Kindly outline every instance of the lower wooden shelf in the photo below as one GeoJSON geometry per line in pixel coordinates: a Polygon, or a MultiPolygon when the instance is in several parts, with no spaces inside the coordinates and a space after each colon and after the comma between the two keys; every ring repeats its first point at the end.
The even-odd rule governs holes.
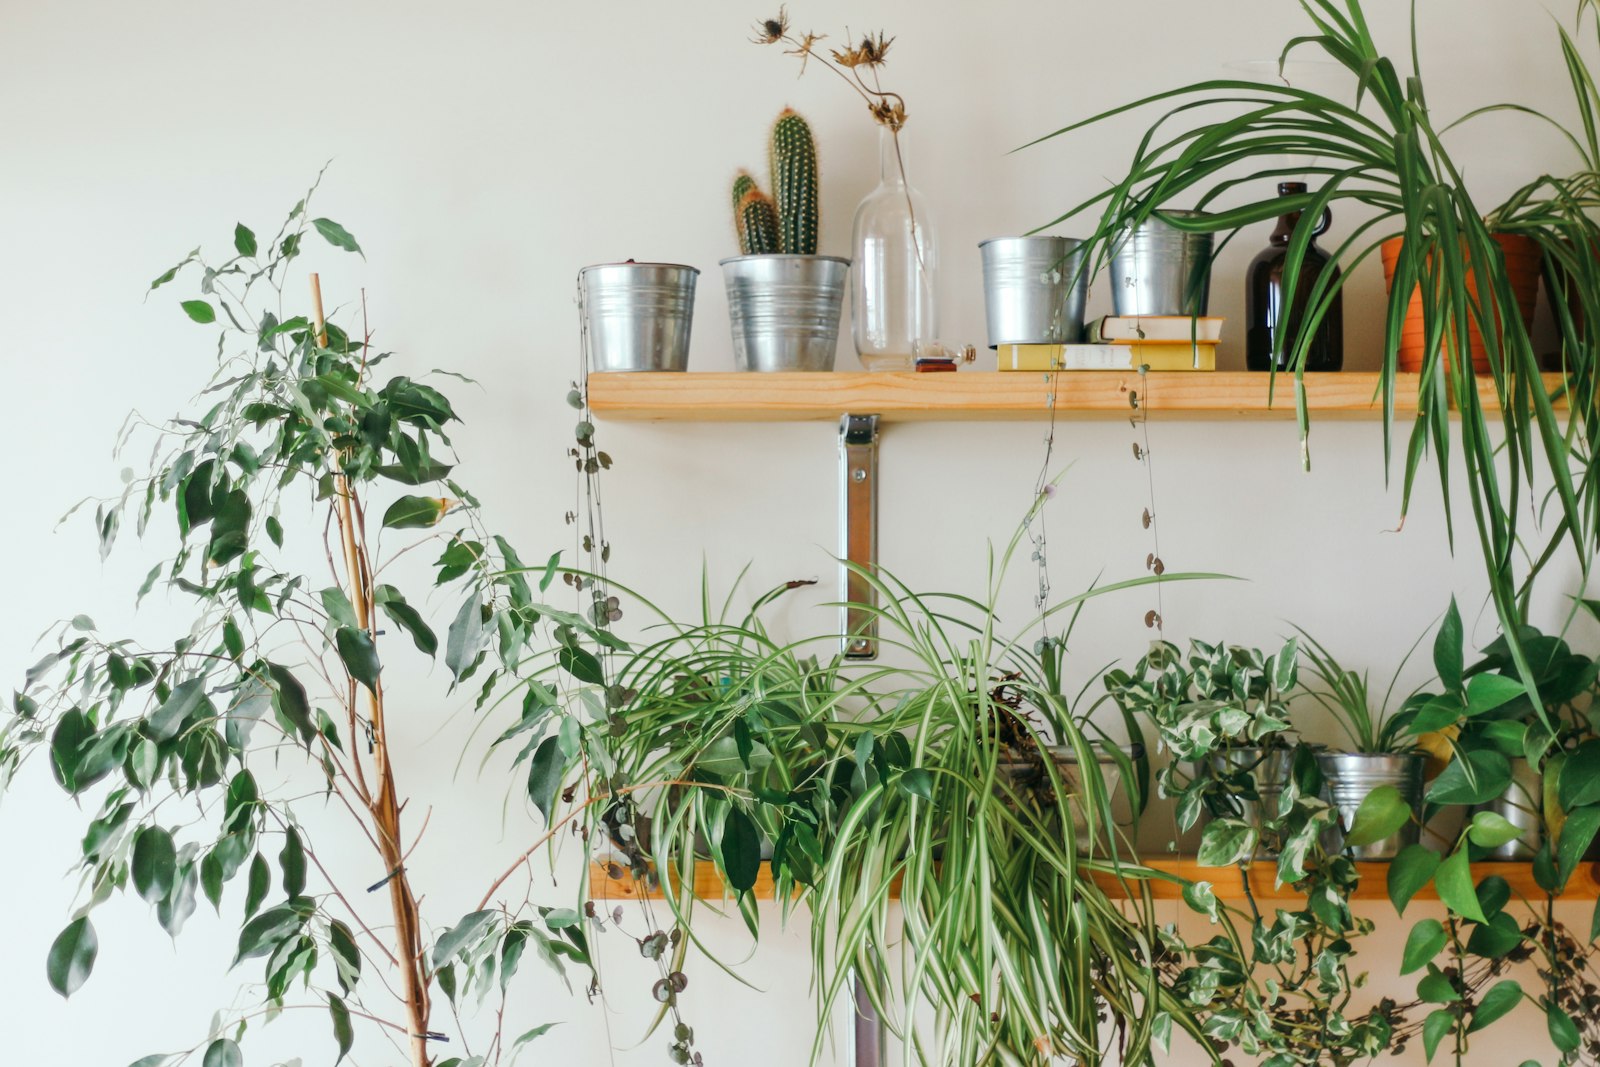
{"type": "MultiPolygon", "coordinates": [[[[1245,873],[1236,867],[1205,867],[1192,857],[1169,857],[1145,860],[1146,867],[1181,881],[1210,881],[1219,900],[1234,903],[1245,901],[1245,873]]],[[[650,889],[635,880],[621,867],[622,877],[613,879],[606,863],[597,863],[591,866],[591,896],[600,900],[663,896],[659,887],[650,889]]],[[[1507,881],[1515,898],[1542,899],[1545,895],[1535,882],[1528,862],[1483,862],[1472,865],[1474,881],[1496,874],[1507,881]]],[[[1248,871],[1250,893],[1258,903],[1303,899],[1290,886],[1274,887],[1275,863],[1257,860],[1248,871]]],[[[1351,898],[1357,900],[1387,900],[1386,878],[1389,865],[1385,862],[1358,862],[1361,881],[1351,898]]],[[[1590,901],[1600,899],[1600,863],[1585,863],[1573,874],[1561,900],[1590,901]]],[[[721,899],[725,894],[725,886],[714,862],[702,861],[695,866],[695,896],[705,899],[721,899]]],[[[1157,878],[1148,881],[1154,899],[1173,900],[1181,898],[1180,881],[1157,878]]],[[[763,865],[753,891],[759,899],[771,899],[775,894],[769,866],[763,865]]],[[[1125,895],[1124,883],[1113,874],[1095,872],[1093,880],[1111,895],[1125,895]]],[[[1415,896],[1420,900],[1438,899],[1430,883],[1415,896]]]]}

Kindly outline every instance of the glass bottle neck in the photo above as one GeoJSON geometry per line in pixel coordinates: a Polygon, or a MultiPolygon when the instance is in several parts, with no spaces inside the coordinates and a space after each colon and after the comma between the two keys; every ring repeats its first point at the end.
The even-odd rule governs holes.
{"type": "Polygon", "coordinates": [[[885,185],[902,186],[906,184],[904,164],[906,160],[906,140],[904,130],[900,131],[898,142],[895,133],[890,127],[880,125],[880,182],[885,185]]]}

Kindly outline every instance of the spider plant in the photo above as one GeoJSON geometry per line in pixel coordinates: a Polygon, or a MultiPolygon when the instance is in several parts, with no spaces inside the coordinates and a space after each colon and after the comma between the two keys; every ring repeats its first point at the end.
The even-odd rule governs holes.
{"type": "Polygon", "coordinates": [[[1415,710],[1410,693],[1398,708],[1392,708],[1392,702],[1401,674],[1426,635],[1419,636],[1398,665],[1380,701],[1372,701],[1369,672],[1358,673],[1342,666],[1324,646],[1297,625],[1296,630],[1303,642],[1302,652],[1312,684],[1304,685],[1304,691],[1336,720],[1350,742],[1350,752],[1367,755],[1399,754],[1414,751],[1416,740],[1407,735],[1406,727],[1415,710]]]}
{"type": "MultiPolygon", "coordinates": [[[[1288,245],[1283,282],[1294,292],[1317,221],[1334,200],[1360,205],[1346,216],[1364,218],[1335,251],[1343,270],[1319,275],[1296,335],[1279,339],[1275,358],[1288,354],[1304,455],[1310,426],[1303,377],[1308,349],[1339,291],[1387,238],[1405,237],[1387,310],[1379,386],[1387,457],[1392,457],[1394,406],[1404,390],[1416,389],[1419,414],[1404,439],[1402,523],[1424,459],[1432,452],[1449,516],[1451,452],[1463,457],[1471,509],[1494,604],[1520,677],[1532,695],[1535,678],[1515,634],[1526,613],[1529,582],[1565,544],[1586,576],[1596,545],[1600,500],[1592,463],[1596,418],[1593,360],[1600,329],[1600,272],[1591,251],[1600,245],[1600,229],[1588,213],[1600,204],[1600,93],[1571,37],[1561,34],[1562,49],[1583,122],[1583,139],[1568,135],[1578,155],[1572,175],[1537,177],[1504,204],[1486,211],[1475,199],[1445,141],[1453,125],[1437,120],[1426,97],[1413,18],[1408,71],[1378,50],[1358,0],[1300,0],[1313,30],[1289,42],[1282,56],[1317,50],[1349,72],[1349,101],[1285,85],[1214,79],[1152,95],[1058,130],[1046,140],[1146,107],[1164,107],[1143,138],[1124,177],[1048,225],[1098,209],[1099,220],[1086,246],[1084,270],[1104,267],[1125,230],[1156,214],[1180,229],[1229,233],[1295,209],[1302,217],[1288,245]],[[1572,296],[1572,308],[1560,307],[1566,378],[1547,389],[1507,276],[1496,232],[1521,234],[1537,242],[1552,273],[1572,296]],[[1427,355],[1416,377],[1397,373],[1397,352],[1411,294],[1420,287],[1427,355]],[[1524,548],[1526,497],[1541,470],[1554,504],[1546,540],[1524,548]],[[1276,178],[1307,178],[1310,189],[1302,197],[1269,197],[1226,208],[1242,189],[1270,189],[1276,178]],[[1481,332],[1490,369],[1483,382],[1500,412],[1493,418],[1471,370],[1471,327],[1481,332]],[[1196,206],[1200,215],[1167,214],[1169,208],[1196,206]]],[[[1552,121],[1531,108],[1517,108],[1543,122],[1552,121]]]]}
{"type": "MultiPolygon", "coordinates": [[[[696,939],[691,922],[695,860],[714,861],[754,934],[760,936],[752,891],[765,861],[784,909],[809,908],[819,1016],[813,1059],[822,1052],[833,1008],[858,987],[904,1044],[905,1062],[943,1065],[1042,1064],[1064,1055],[1083,1063],[1150,1063],[1176,1028],[1201,1037],[1198,1012],[1172,996],[1154,969],[1161,954],[1149,879],[1165,876],[1138,865],[1113,825],[1112,789],[1095,758],[1107,740],[1076,711],[1081,695],[1063,696],[1061,651],[1071,628],[1036,643],[1031,636],[1092,599],[1154,579],[1101,586],[1053,606],[1013,640],[997,637],[992,604],[1021,531],[992,569],[989,600],[916,592],[883,571],[859,573],[874,589],[886,663],[822,662],[805,654],[825,639],[778,642],[754,610],[741,619],[674,628],[655,644],[639,643],[620,676],[625,704],[616,711],[613,781],[660,786],[627,791],[592,830],[610,833],[636,865],[662,875],[679,936],[652,941],[668,978],[658,994],[669,1008],[683,984],[671,982],[696,939]],[[1078,755],[1077,774],[1067,777],[1054,759],[1039,761],[1048,789],[1017,784],[1002,768],[1020,753],[1065,745],[1078,755]],[[1124,883],[1112,892],[1095,878],[1124,883]]],[[[1137,796],[1138,770],[1124,754],[1120,770],[1137,796]]]]}

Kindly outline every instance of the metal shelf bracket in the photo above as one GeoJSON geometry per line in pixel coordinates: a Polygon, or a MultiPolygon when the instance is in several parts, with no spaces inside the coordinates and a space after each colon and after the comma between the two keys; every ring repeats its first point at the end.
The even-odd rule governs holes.
{"type": "Polygon", "coordinates": [[[841,567],[842,649],[846,659],[875,659],[878,653],[877,620],[872,608],[877,604],[876,590],[863,572],[874,572],[878,562],[878,462],[879,416],[845,414],[840,421],[840,555],[845,562],[841,567]]]}

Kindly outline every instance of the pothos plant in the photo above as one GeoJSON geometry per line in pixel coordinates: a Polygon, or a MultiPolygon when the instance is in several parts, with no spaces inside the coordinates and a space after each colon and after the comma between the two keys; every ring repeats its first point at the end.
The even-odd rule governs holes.
{"type": "Polygon", "coordinates": [[[1237,1047],[1270,1067],[1363,1061],[1388,1047],[1401,1017],[1391,1000],[1365,1008],[1354,999],[1366,976],[1351,970],[1357,940],[1372,930],[1372,921],[1353,916],[1348,900],[1359,879],[1353,862],[1322,844],[1339,816],[1322,797],[1322,776],[1310,747],[1289,737],[1286,697],[1296,684],[1298,648],[1293,638],[1276,653],[1193,641],[1187,655],[1169,643],[1157,641],[1132,672],[1116,670],[1106,676],[1106,691],[1128,714],[1149,721],[1172,760],[1157,773],[1161,794],[1176,798],[1178,827],[1187,831],[1208,813],[1198,857],[1202,866],[1246,865],[1241,881],[1248,911],[1223,904],[1209,880],[1185,882],[1181,895],[1220,930],[1202,944],[1189,944],[1172,925],[1162,930],[1162,973],[1215,1048],[1237,1047]],[[1277,856],[1276,881],[1304,893],[1305,905],[1264,914],[1253,897],[1248,865],[1263,847],[1277,856]]]}
{"type": "MultiPolygon", "coordinates": [[[[406,805],[400,740],[435,721],[445,693],[385,685],[405,658],[442,659],[451,690],[470,685],[479,708],[521,710],[496,742],[520,746],[532,806],[553,821],[569,765],[604,765],[604,715],[570,714],[568,698],[603,707],[604,669],[597,651],[620,643],[595,619],[540,602],[559,561],[530,572],[506,538],[485,529],[476,496],[456,477],[450,435],[459,415],[438,387],[394,370],[366,336],[325,321],[314,275],[308,310],[286,287],[311,235],[351,254],[361,250],[344,226],[308,212],[308,193],[268,241],[240,223],[226,259],[193,252],[151,284],[157,290],[186,273],[199,285],[180,310],[216,338],[219,365],[195,414],[156,428],[153,470],[95,508],[102,556],[123,529],[173,531],[168,558],[149,569],[138,597],[162,587],[192,611],[192,621],[170,639],[151,643],[105,633],[82,614],[50,630],[53,648],[30,669],[0,730],[0,785],[31,758],[45,762],[62,789],[91,813],[82,836],[82,899],[47,955],[49,985],[68,997],[88,980],[99,952],[94,913],[116,894],[139,895],[175,937],[202,900],[239,924],[234,964],[259,968],[259,1004],[223,1010],[213,1031],[182,1051],[144,1057],[139,1067],[164,1067],[202,1058],[207,1067],[240,1064],[247,1027],[291,1007],[321,1007],[330,1019],[330,1064],[352,1052],[360,1019],[372,1022],[411,1067],[469,1067],[501,1061],[548,1026],[507,1042],[500,1031],[506,987],[527,957],[588,969],[588,941],[578,910],[533,903],[534,871],[517,857],[472,910],[429,920],[420,904],[426,867],[415,850],[428,818],[406,805]],[[440,1011],[491,997],[502,1005],[477,1052],[464,1029],[440,1011]],[[422,609],[423,599],[447,601],[453,616],[441,639],[422,609]]],[[[555,835],[559,821],[536,839],[528,855],[555,835]]]]}

